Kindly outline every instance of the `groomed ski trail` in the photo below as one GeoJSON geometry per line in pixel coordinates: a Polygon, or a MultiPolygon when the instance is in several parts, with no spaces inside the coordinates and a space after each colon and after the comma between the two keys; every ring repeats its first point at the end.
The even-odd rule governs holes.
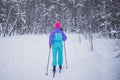
{"type": "Polygon", "coordinates": [[[50,58],[50,62],[48,74],[47,76],[45,75],[46,73],[47,60],[49,48],[48,43],[48,36],[44,35],[35,35],[31,36],[25,35],[27,36],[16,36],[8,38],[1,38],[0,42],[1,44],[0,48],[1,48],[0,52],[2,52],[1,55],[2,53],[0,64],[1,71],[0,74],[3,77],[0,77],[0,80],[89,80],[102,80],[102,74],[101,70],[102,64],[102,58],[103,58],[95,49],[92,53],[90,49],[90,44],[88,40],[85,40],[82,36],[81,39],[81,43],[79,43],[79,40],[78,35],[68,35],[68,39],[66,42],[66,49],[68,65],[68,69],[65,68],[66,65],[64,60],[64,69],[60,72],[62,73],[57,72],[55,78],[52,77],[52,71],[51,60],[51,56],[50,58]]]}

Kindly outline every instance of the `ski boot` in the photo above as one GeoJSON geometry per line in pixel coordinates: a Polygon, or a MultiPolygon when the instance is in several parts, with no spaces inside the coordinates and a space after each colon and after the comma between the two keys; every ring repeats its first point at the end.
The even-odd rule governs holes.
{"type": "Polygon", "coordinates": [[[57,66],[53,66],[53,77],[55,77],[56,67],[57,66]]]}
{"type": "Polygon", "coordinates": [[[62,65],[59,65],[59,71],[61,74],[62,65]]]}

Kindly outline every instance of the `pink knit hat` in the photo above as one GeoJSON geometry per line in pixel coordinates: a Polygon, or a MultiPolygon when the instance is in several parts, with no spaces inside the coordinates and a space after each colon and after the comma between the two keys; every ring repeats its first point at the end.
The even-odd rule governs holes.
{"type": "Polygon", "coordinates": [[[55,21],[54,27],[56,28],[60,28],[61,27],[61,23],[57,21],[56,23],[55,21]]]}

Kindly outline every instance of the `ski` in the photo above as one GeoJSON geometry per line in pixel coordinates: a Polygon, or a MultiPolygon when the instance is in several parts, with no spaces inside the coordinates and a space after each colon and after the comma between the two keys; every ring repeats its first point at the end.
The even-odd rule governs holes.
{"type": "Polygon", "coordinates": [[[61,73],[62,66],[60,64],[59,69],[59,73],[61,73]]]}
{"type": "Polygon", "coordinates": [[[55,76],[55,71],[53,71],[53,79],[55,76]]]}
{"type": "Polygon", "coordinates": [[[56,67],[53,67],[52,73],[52,77],[55,78],[56,77],[56,73],[60,73],[59,74],[62,72],[63,68],[62,66],[59,66],[59,68],[56,72],[56,67]]]}
{"type": "Polygon", "coordinates": [[[53,79],[55,77],[56,67],[57,66],[53,66],[53,79]]]}
{"type": "MultiPolygon", "coordinates": [[[[56,72],[54,70],[53,72],[53,78],[55,78],[55,76],[56,72]]],[[[58,72],[61,73],[61,69],[60,68],[58,72]]]]}
{"type": "Polygon", "coordinates": [[[61,69],[59,69],[59,73],[61,73],[61,69]]]}

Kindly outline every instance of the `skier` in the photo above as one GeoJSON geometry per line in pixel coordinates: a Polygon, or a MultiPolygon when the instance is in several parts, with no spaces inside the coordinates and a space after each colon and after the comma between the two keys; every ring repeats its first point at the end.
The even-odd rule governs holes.
{"type": "Polygon", "coordinates": [[[55,75],[57,63],[59,66],[59,70],[61,71],[63,63],[63,41],[66,41],[67,37],[64,32],[63,32],[61,27],[61,23],[57,21],[58,22],[55,22],[54,26],[54,30],[50,33],[49,38],[49,47],[51,48],[52,46],[52,60],[53,72],[55,75]]]}

